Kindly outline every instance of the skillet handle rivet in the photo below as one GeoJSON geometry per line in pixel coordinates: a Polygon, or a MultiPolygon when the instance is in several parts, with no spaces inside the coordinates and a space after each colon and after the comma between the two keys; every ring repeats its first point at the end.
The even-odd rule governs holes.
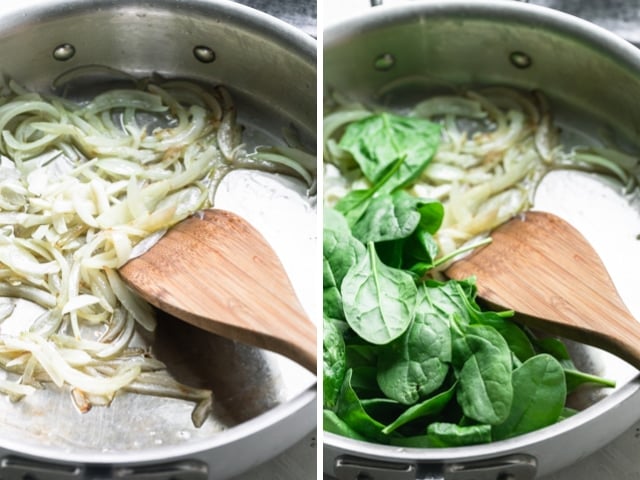
{"type": "Polygon", "coordinates": [[[509,59],[512,65],[520,69],[525,69],[531,66],[532,60],[530,56],[523,52],[519,51],[515,51],[510,54],[509,59]]]}
{"type": "Polygon", "coordinates": [[[395,56],[390,53],[384,53],[377,56],[374,61],[374,69],[381,71],[385,71],[389,70],[395,66],[396,60],[395,56]]]}
{"type": "Polygon", "coordinates": [[[196,59],[203,63],[211,63],[215,61],[216,57],[215,53],[210,47],[200,45],[193,48],[193,53],[196,59]]]}
{"type": "Polygon", "coordinates": [[[74,56],[76,52],[75,48],[72,44],[66,43],[58,46],[54,48],[52,55],[55,60],[62,61],[66,61],[70,59],[74,56]]]}

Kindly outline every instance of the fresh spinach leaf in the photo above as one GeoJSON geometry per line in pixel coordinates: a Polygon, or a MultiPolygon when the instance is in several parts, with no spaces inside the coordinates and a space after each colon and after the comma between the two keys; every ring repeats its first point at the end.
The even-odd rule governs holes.
{"type": "Polygon", "coordinates": [[[357,440],[366,441],[366,438],[355,431],[345,422],[338,417],[334,411],[325,409],[323,411],[323,430],[332,433],[357,440]]]}
{"type": "Polygon", "coordinates": [[[389,444],[400,447],[419,448],[431,448],[434,446],[430,444],[429,435],[423,434],[425,435],[418,435],[405,437],[401,436],[394,437],[389,439],[389,444]]]}
{"type": "Polygon", "coordinates": [[[485,325],[488,325],[496,329],[506,341],[510,349],[514,354],[519,362],[523,362],[536,355],[535,349],[530,339],[523,329],[509,319],[499,315],[494,312],[484,312],[480,317],[480,322],[485,325]]]}
{"type": "Polygon", "coordinates": [[[408,117],[385,113],[379,113],[349,124],[339,142],[339,146],[351,153],[365,176],[372,183],[376,183],[398,158],[404,158],[402,165],[393,177],[386,182],[389,191],[399,186],[408,184],[421,173],[431,160],[436,151],[440,141],[440,126],[430,121],[414,117],[408,117]]]}
{"type": "Polygon", "coordinates": [[[564,408],[567,393],[564,378],[563,368],[555,358],[548,354],[539,354],[527,360],[518,368],[513,371],[512,380],[514,395],[510,413],[504,422],[493,426],[492,433],[494,440],[504,439],[536,430],[555,423],[558,419],[564,408]]]}
{"type": "Polygon", "coordinates": [[[323,323],[323,407],[331,409],[335,406],[339,392],[343,382],[346,369],[346,360],[345,345],[343,337],[332,321],[325,319],[323,323]]]}
{"type": "Polygon", "coordinates": [[[373,345],[366,343],[347,343],[346,348],[346,355],[348,368],[363,366],[369,366],[374,367],[377,363],[378,351],[379,347],[377,345],[373,345]]]}
{"type": "Polygon", "coordinates": [[[460,293],[458,297],[462,303],[462,308],[466,311],[469,322],[473,323],[489,325],[493,323],[502,327],[505,325],[499,319],[511,318],[515,313],[510,310],[498,312],[489,310],[482,310],[476,301],[477,290],[475,286],[475,277],[464,281],[452,281],[448,282],[460,293]]]}
{"type": "Polygon", "coordinates": [[[403,190],[399,190],[389,194],[374,196],[368,209],[352,227],[352,234],[365,244],[369,242],[380,242],[407,238],[419,227],[427,233],[435,233],[441,224],[444,214],[443,206],[440,202],[422,199],[413,196],[403,190]]]}
{"type": "Polygon", "coordinates": [[[342,319],[343,317],[342,299],[339,290],[336,285],[332,287],[328,287],[323,289],[323,315],[328,318],[342,319]]]}
{"type": "Polygon", "coordinates": [[[535,346],[542,352],[550,354],[560,362],[563,366],[572,368],[575,367],[568,350],[565,344],[560,339],[553,337],[546,337],[544,338],[535,338],[535,346]]]}
{"type": "Polygon", "coordinates": [[[348,272],[343,280],[341,290],[345,317],[351,328],[362,338],[374,344],[380,345],[388,343],[397,338],[405,332],[414,316],[416,302],[417,288],[411,275],[401,270],[386,266],[378,258],[373,243],[369,242],[367,246],[367,253],[360,262],[353,266],[348,272]]]}
{"type": "Polygon", "coordinates": [[[616,387],[616,382],[612,380],[580,371],[574,363],[565,344],[560,339],[553,337],[545,337],[547,338],[536,339],[536,344],[540,350],[550,354],[559,361],[564,370],[567,389],[568,393],[572,392],[582,385],[591,385],[612,388],[616,387]]]}
{"type": "Polygon", "coordinates": [[[350,427],[354,431],[372,441],[386,442],[386,438],[381,432],[385,425],[372,418],[365,410],[357,394],[353,389],[351,384],[352,370],[347,370],[336,404],[335,412],[338,417],[350,427]]]}
{"type": "Polygon", "coordinates": [[[433,267],[439,251],[439,247],[432,234],[424,229],[419,225],[407,242],[404,254],[403,263],[409,270],[420,278],[424,277],[433,267]]]}
{"type": "Polygon", "coordinates": [[[335,327],[343,336],[347,335],[350,330],[348,325],[346,321],[342,319],[331,318],[325,316],[324,319],[328,321],[331,321],[335,327]]]}
{"type": "Polygon", "coordinates": [[[341,283],[348,270],[354,265],[366,254],[365,247],[356,239],[352,235],[345,218],[338,211],[328,208],[324,212],[323,245],[323,311],[325,317],[334,318],[343,318],[343,308],[340,290],[341,283]]]}
{"type": "Polygon", "coordinates": [[[579,412],[578,410],[568,407],[565,406],[560,414],[557,421],[561,421],[568,418],[573,416],[579,412]]]}
{"type": "Polygon", "coordinates": [[[449,403],[454,398],[456,385],[454,384],[446,390],[431,397],[419,403],[408,408],[399,416],[382,430],[382,433],[388,434],[394,431],[403,425],[421,418],[427,417],[439,414],[449,403]]]}
{"type": "Polygon", "coordinates": [[[368,415],[385,425],[390,422],[400,414],[406,407],[403,405],[391,399],[382,397],[373,398],[361,399],[361,403],[368,415]]]}
{"type": "Polygon", "coordinates": [[[350,268],[358,262],[358,260],[364,256],[366,252],[365,246],[353,236],[344,216],[335,210],[330,208],[326,208],[323,213],[324,217],[323,240],[323,253],[329,265],[336,284],[340,285],[344,277],[350,268]]]}
{"type": "MultiPolygon", "coordinates": [[[[447,375],[451,358],[451,338],[449,322],[447,318],[441,315],[427,302],[419,301],[413,321],[405,333],[396,340],[386,345],[380,349],[378,365],[378,383],[381,389],[387,396],[404,404],[411,405],[438,389],[443,383],[447,375]]],[[[421,288],[422,296],[425,288],[421,288]]]]}
{"type": "Polygon", "coordinates": [[[417,205],[418,212],[420,213],[420,220],[419,227],[422,231],[434,235],[440,228],[444,218],[444,208],[441,202],[432,200],[420,199],[417,205]]]}
{"type": "Polygon", "coordinates": [[[382,398],[384,394],[377,385],[377,368],[372,366],[357,366],[352,368],[352,375],[351,384],[358,397],[362,399],[371,398],[382,398]]]}
{"type": "Polygon", "coordinates": [[[487,443],[491,441],[491,427],[488,425],[471,425],[463,426],[447,422],[433,422],[427,429],[427,434],[407,437],[399,437],[391,438],[389,442],[391,445],[412,448],[437,448],[456,447],[487,443]]]}
{"type": "Polygon", "coordinates": [[[462,339],[470,355],[461,368],[458,375],[458,382],[457,399],[465,415],[480,423],[494,425],[504,422],[508,416],[511,409],[513,397],[513,389],[511,375],[511,353],[505,340],[493,327],[472,324],[463,329],[462,339]]]}
{"type": "Polygon", "coordinates": [[[338,212],[342,213],[350,226],[354,225],[367,210],[372,200],[376,190],[370,189],[358,189],[350,192],[342,198],[336,203],[335,208],[338,212]]]}
{"type": "Polygon", "coordinates": [[[491,442],[491,426],[485,424],[465,426],[460,426],[452,423],[440,422],[434,422],[428,426],[427,432],[430,446],[435,447],[453,447],[486,443],[491,442]]]}
{"type": "Polygon", "coordinates": [[[426,287],[426,297],[433,307],[449,318],[456,316],[461,324],[468,325],[471,321],[471,316],[467,308],[469,302],[468,298],[475,298],[476,292],[475,279],[471,278],[463,281],[451,280],[444,282],[440,282],[433,280],[428,280],[424,283],[426,287]]]}
{"type": "MultiPolygon", "coordinates": [[[[475,280],[471,278],[464,281],[450,281],[446,284],[446,288],[441,288],[440,293],[452,302],[455,308],[459,308],[457,318],[462,319],[464,324],[480,324],[492,327],[504,338],[515,357],[511,364],[518,364],[536,354],[534,347],[526,333],[516,324],[509,319],[513,314],[512,310],[499,312],[481,309],[475,299],[476,293],[475,280]]],[[[454,365],[460,369],[468,354],[464,340],[464,336],[454,336],[454,342],[457,346],[454,350],[454,365]]],[[[446,305],[446,301],[439,300],[441,305],[446,305]]]]}
{"type": "MultiPolygon", "coordinates": [[[[376,241],[376,248],[381,259],[385,264],[410,271],[420,278],[432,268],[438,253],[438,245],[431,233],[438,229],[442,221],[444,213],[441,203],[417,198],[410,196],[403,202],[405,207],[411,207],[413,214],[409,220],[406,213],[401,217],[403,211],[397,207],[394,212],[386,212],[387,218],[395,218],[397,225],[404,225],[403,229],[396,229],[396,235],[386,235],[384,241],[376,241]],[[414,226],[417,215],[419,215],[419,223],[414,226]]],[[[398,194],[394,193],[392,198],[397,198],[398,194]]]]}
{"type": "Polygon", "coordinates": [[[380,259],[384,264],[393,268],[404,269],[404,259],[407,239],[400,239],[396,240],[375,243],[377,253],[380,259]]]}
{"type": "Polygon", "coordinates": [[[402,190],[390,194],[375,196],[366,211],[352,227],[352,234],[363,243],[388,241],[407,238],[416,228],[420,221],[420,214],[417,208],[419,200],[402,190]]]}
{"type": "Polygon", "coordinates": [[[390,190],[385,188],[387,181],[393,177],[404,161],[404,156],[395,161],[389,170],[370,188],[354,190],[350,192],[337,202],[335,209],[344,215],[350,227],[353,227],[356,223],[371,207],[372,201],[379,191],[385,192],[384,195],[388,194],[390,190]]]}

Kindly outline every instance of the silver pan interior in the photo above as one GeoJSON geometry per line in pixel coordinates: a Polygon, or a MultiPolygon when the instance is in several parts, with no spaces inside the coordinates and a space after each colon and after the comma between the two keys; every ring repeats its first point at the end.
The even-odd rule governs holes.
{"type": "MultiPolygon", "coordinates": [[[[315,151],[316,109],[316,47],[313,38],[267,15],[231,2],[199,1],[139,1],[133,0],[4,2],[0,8],[0,71],[32,90],[83,97],[93,89],[123,80],[122,72],[135,77],[157,76],[186,78],[212,85],[227,85],[238,105],[239,122],[246,126],[245,140],[251,145],[284,143],[284,129],[293,129],[311,152],[315,151]],[[215,61],[206,63],[197,59],[193,48],[205,46],[214,51],[215,61]],[[56,58],[56,52],[76,51],[72,58],[56,58]]],[[[189,404],[180,401],[133,395],[119,395],[111,406],[80,414],[73,408],[67,392],[48,389],[14,404],[0,397],[0,452],[48,462],[109,465],[158,464],[186,457],[202,461],[209,476],[224,478],[272,457],[309,432],[315,425],[315,376],[282,357],[198,331],[170,318],[161,320],[153,348],[179,379],[188,383],[213,387],[217,401],[214,415],[198,430],[191,425],[189,404]]],[[[237,170],[225,179],[218,192],[215,205],[241,214],[262,232],[280,256],[302,302],[312,319],[315,315],[312,273],[316,239],[314,197],[300,181],[286,176],[237,170]]],[[[26,307],[16,314],[28,314],[26,307]]]]}
{"type": "MultiPolygon", "coordinates": [[[[567,14],[519,2],[489,1],[442,1],[438,2],[410,2],[392,7],[376,7],[365,14],[330,26],[324,35],[324,80],[325,96],[335,91],[370,104],[398,109],[431,92],[450,91],[452,86],[505,85],[527,90],[540,89],[548,96],[565,144],[597,144],[604,140],[637,155],[640,124],[640,56],[635,48],[612,34],[567,14]]],[[[416,478],[457,478],[446,465],[470,465],[479,460],[490,459],[489,466],[498,464],[497,459],[525,453],[508,461],[530,463],[540,476],[574,462],[626,430],[638,417],[640,380],[635,369],[603,351],[576,345],[576,356],[589,368],[618,380],[617,388],[578,399],[588,407],[574,417],[540,431],[488,445],[450,449],[400,449],[363,443],[325,433],[324,472],[344,479],[358,469],[347,466],[367,459],[376,462],[396,462],[396,470],[416,473],[416,478]]],[[[640,194],[637,190],[625,193],[602,177],[575,172],[557,171],[546,176],[536,193],[535,208],[555,212],[574,224],[589,239],[603,259],[630,311],[640,320],[640,301],[634,276],[640,253],[640,194]]],[[[468,478],[496,478],[496,471],[486,466],[485,476],[478,470],[468,478]]]]}

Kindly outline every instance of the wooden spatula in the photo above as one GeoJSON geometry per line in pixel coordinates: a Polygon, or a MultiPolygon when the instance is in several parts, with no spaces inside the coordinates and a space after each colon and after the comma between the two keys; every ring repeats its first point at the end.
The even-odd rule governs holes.
{"type": "Polygon", "coordinates": [[[121,277],[144,299],[161,310],[200,328],[240,342],[277,352],[294,360],[315,374],[316,370],[316,329],[306,315],[276,254],[259,232],[240,217],[228,211],[213,209],[186,219],[171,229],[149,250],[139,257],[131,260],[120,269],[121,277]]]}
{"type": "Polygon", "coordinates": [[[640,369],[640,323],[634,319],[620,298],[606,269],[596,252],[581,234],[565,221],[551,214],[540,212],[528,212],[502,225],[491,234],[493,242],[451,265],[445,273],[451,278],[461,279],[476,275],[479,297],[496,306],[513,310],[523,314],[519,319],[522,323],[547,332],[601,348],[620,357],[640,369]]]}

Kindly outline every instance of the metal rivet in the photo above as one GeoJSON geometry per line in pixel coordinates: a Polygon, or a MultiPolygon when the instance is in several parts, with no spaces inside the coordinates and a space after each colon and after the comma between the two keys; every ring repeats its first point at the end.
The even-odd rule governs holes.
{"type": "Polygon", "coordinates": [[[378,56],[374,61],[374,68],[381,71],[385,71],[389,70],[395,66],[396,60],[395,56],[389,53],[383,53],[378,56]]]}
{"type": "Polygon", "coordinates": [[[515,68],[525,69],[531,66],[532,60],[530,56],[523,52],[516,51],[511,53],[509,57],[510,61],[515,68]]]}
{"type": "Polygon", "coordinates": [[[54,49],[52,54],[54,59],[61,61],[66,61],[70,59],[75,55],[76,51],[74,46],[70,44],[66,43],[58,46],[54,49]]]}
{"type": "Polygon", "coordinates": [[[193,53],[196,59],[203,63],[211,63],[215,61],[216,57],[215,52],[211,48],[204,46],[197,46],[193,48],[193,53]]]}

